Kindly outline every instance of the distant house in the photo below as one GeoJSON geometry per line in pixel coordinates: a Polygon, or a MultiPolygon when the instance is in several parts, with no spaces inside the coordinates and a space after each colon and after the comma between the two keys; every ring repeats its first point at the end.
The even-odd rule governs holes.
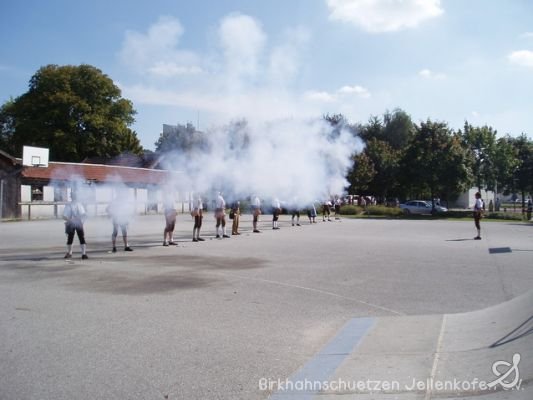
{"type": "MultiPolygon", "coordinates": [[[[88,163],[49,162],[47,167],[23,166],[21,160],[0,150],[0,218],[19,218],[56,217],[61,215],[65,204],[69,199],[69,193],[74,188],[82,194],[81,199],[86,205],[90,215],[104,215],[108,204],[113,198],[115,192],[119,187],[127,190],[130,194],[131,200],[135,202],[137,213],[161,210],[164,193],[175,192],[175,188],[180,179],[180,173],[166,170],[115,165],[88,163]]],[[[187,203],[188,193],[176,193],[173,197],[187,203]]]]}

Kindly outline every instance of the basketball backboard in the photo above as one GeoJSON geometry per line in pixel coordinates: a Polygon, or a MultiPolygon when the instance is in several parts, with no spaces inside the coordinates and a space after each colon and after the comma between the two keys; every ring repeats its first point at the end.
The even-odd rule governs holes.
{"type": "Polygon", "coordinates": [[[23,153],[22,162],[24,166],[43,167],[48,167],[49,155],[49,149],[29,146],[23,146],[23,153]]]}

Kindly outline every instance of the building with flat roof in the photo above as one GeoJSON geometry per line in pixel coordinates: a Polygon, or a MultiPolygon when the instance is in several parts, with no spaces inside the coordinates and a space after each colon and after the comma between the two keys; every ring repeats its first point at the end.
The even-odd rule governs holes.
{"type": "Polygon", "coordinates": [[[171,190],[173,198],[184,203],[188,202],[189,193],[178,193],[175,186],[180,177],[180,172],[150,168],[142,168],[117,165],[59,162],[50,161],[46,167],[23,165],[22,160],[0,150],[0,218],[35,218],[56,217],[62,214],[64,205],[69,199],[70,192],[74,189],[82,193],[81,200],[86,204],[89,214],[102,215],[118,189],[127,190],[131,199],[135,204],[137,213],[157,212],[162,208],[163,194],[168,195],[171,190]]]}

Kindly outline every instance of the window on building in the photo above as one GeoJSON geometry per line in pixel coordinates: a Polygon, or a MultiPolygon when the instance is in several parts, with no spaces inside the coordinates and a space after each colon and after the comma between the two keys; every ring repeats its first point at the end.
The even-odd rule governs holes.
{"type": "Polygon", "coordinates": [[[67,188],[63,186],[54,186],[54,201],[57,202],[63,202],[68,201],[67,194],[67,188]]]}
{"type": "Polygon", "coordinates": [[[43,199],[43,185],[31,185],[31,201],[42,201],[43,199]]]}

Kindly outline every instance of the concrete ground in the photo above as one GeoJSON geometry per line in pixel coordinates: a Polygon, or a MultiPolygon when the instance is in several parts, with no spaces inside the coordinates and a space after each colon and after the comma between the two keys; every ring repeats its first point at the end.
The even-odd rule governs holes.
{"type": "Polygon", "coordinates": [[[176,230],[178,246],[162,247],[163,215],[141,216],[130,225],[130,243],[135,252],[110,253],[110,221],[92,218],[86,224],[89,260],[80,260],[76,241],[73,261],[64,261],[65,237],[60,220],[2,223],[0,227],[0,399],[313,399],[394,399],[464,398],[477,395],[483,399],[532,399],[533,357],[532,327],[533,297],[528,293],[533,287],[533,224],[482,222],[482,241],[474,241],[474,222],[352,219],[310,225],[304,217],[301,226],[291,227],[289,216],[281,216],[281,230],[272,230],[268,215],[262,216],[261,233],[251,233],[251,216],[242,215],[240,236],[220,240],[214,239],[214,219],[209,213],[204,219],[204,242],[192,243],[192,223],[190,215],[179,215],[176,230]],[[437,390],[419,382],[432,380],[496,378],[490,367],[501,358],[510,364],[515,353],[520,355],[521,390],[437,390]],[[400,384],[387,390],[366,386],[283,391],[284,381],[303,379],[326,381],[376,381],[400,384]],[[510,333],[514,340],[497,345],[497,352],[488,352],[488,346],[510,333]]]}

